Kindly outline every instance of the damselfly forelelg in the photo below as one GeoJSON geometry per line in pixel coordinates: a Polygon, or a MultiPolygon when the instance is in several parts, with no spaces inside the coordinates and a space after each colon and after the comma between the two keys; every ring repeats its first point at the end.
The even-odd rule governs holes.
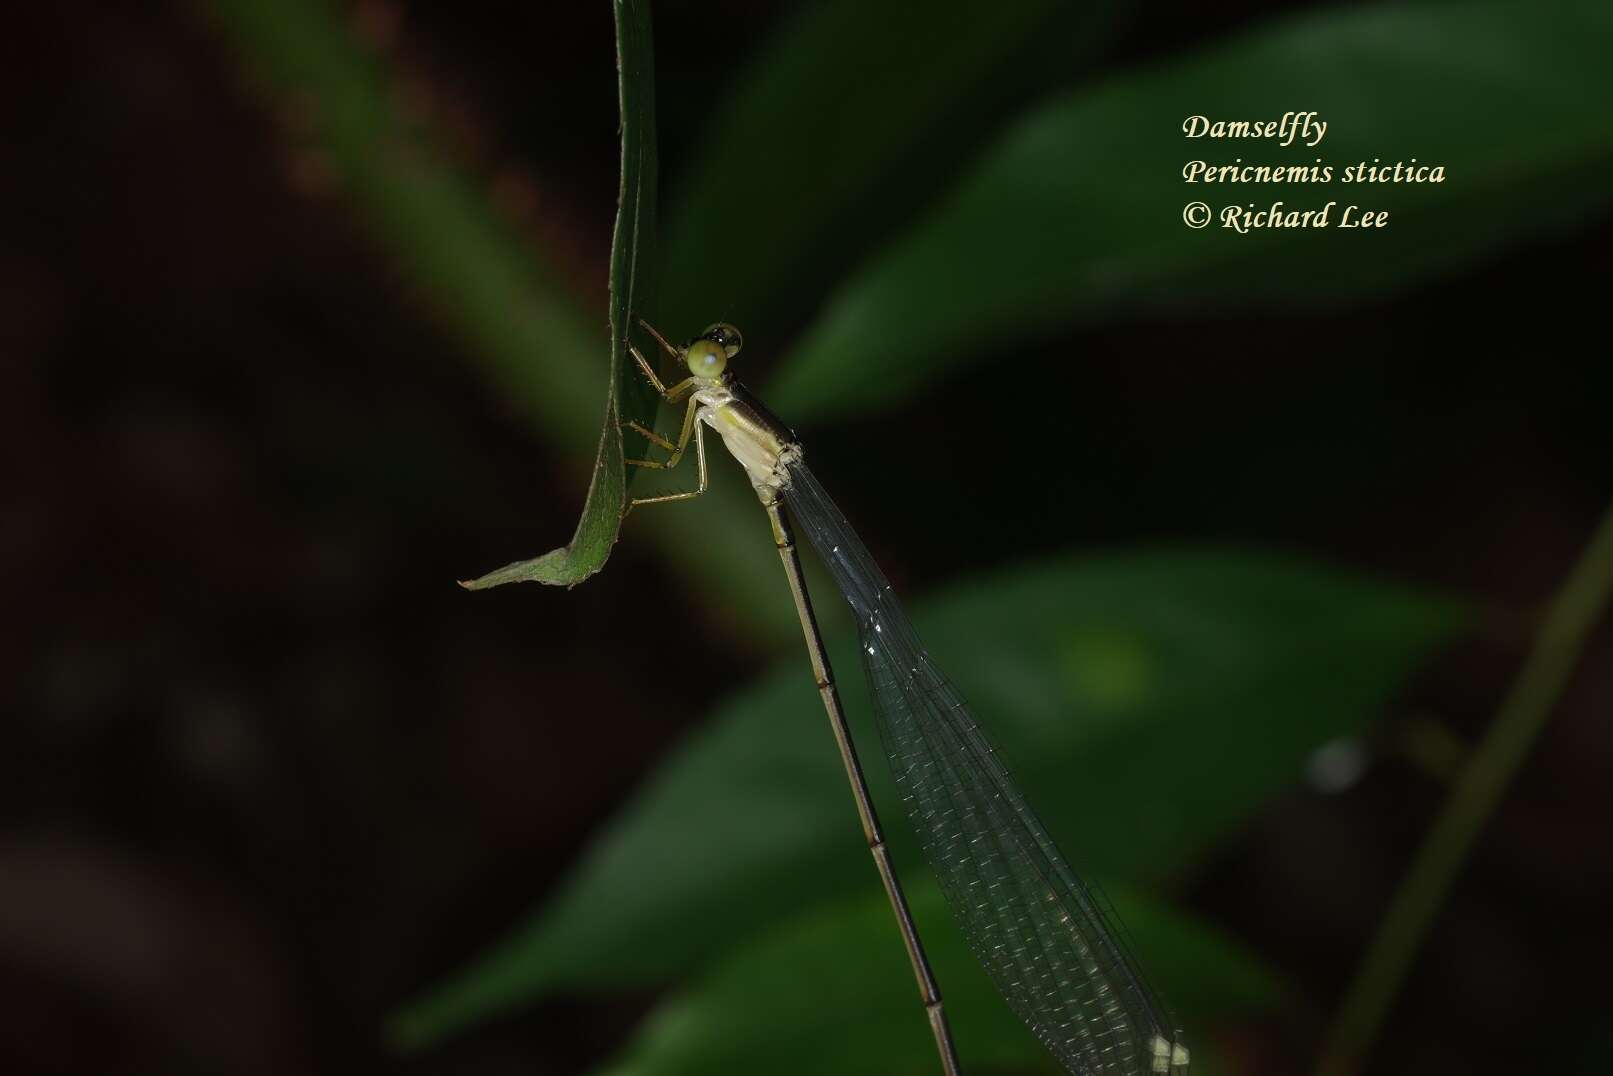
{"type": "Polygon", "coordinates": [[[628,346],[646,378],[667,403],[687,402],[676,442],[632,421],[626,424],[669,453],[665,460],[631,460],[635,466],[667,470],[680,462],[692,437],[698,463],[697,489],[632,500],[631,505],[690,499],[706,491],[708,479],[703,430],[710,426],[745,470],[767,515],[803,628],[812,670],[850,782],[858,814],[918,981],[945,1074],[961,1072],[939,990],[889,855],[836,689],[797,555],[790,518],[802,529],[854,614],[883,745],[913,826],[970,947],[1011,1007],[1064,1067],[1080,1076],[1184,1076],[1190,1056],[1177,1028],[1148,983],[1106,898],[1070,868],[981,731],[969,706],[926,652],[877,564],[805,464],[797,437],[737,381],[726,365],[741,350],[742,336],[732,325],[716,323],[679,348],[642,320],[642,326],[688,373],[668,389],[640,351],[628,346]]]}

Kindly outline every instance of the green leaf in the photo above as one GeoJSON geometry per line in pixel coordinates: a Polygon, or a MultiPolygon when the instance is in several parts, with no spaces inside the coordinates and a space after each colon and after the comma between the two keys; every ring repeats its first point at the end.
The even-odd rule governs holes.
{"type": "Polygon", "coordinates": [[[663,318],[699,325],[721,318],[738,322],[757,340],[807,309],[829,285],[925,207],[960,169],[1003,118],[1030,95],[1078,73],[1085,58],[1113,36],[1117,1],[1072,5],[1056,0],[1019,0],[925,8],[919,16],[910,5],[862,0],[833,0],[804,6],[750,63],[701,138],[668,209],[663,318]]]}
{"type": "Polygon", "coordinates": [[[1006,362],[1014,344],[1060,329],[1125,316],[1142,307],[1218,311],[1233,307],[1335,304],[1401,288],[1483,257],[1523,237],[1574,226],[1613,197],[1604,177],[1613,149],[1605,102],[1613,98],[1613,8],[1598,0],[1533,9],[1507,3],[1463,4],[1423,3],[1341,8],[1306,15],[1056,100],[1019,122],[935,210],[841,287],[785,366],[767,398],[792,419],[877,408],[966,361],[1006,362]],[[1183,224],[1183,206],[1196,199],[1215,207],[1282,201],[1290,208],[1317,208],[1334,199],[1333,228],[1238,233],[1215,225],[1196,231],[1183,224]],[[1186,118],[1274,120],[1290,109],[1316,110],[1329,127],[1318,146],[1279,148],[1267,140],[1188,140],[1181,129],[1186,118]],[[1334,182],[1294,185],[1185,183],[1181,171],[1190,159],[1228,165],[1240,158],[1246,164],[1332,164],[1334,182]],[[1446,167],[1442,184],[1343,184],[1343,168],[1358,163],[1410,161],[1446,167]],[[1351,203],[1390,211],[1389,225],[1380,231],[1340,230],[1337,217],[1351,203]]]}
{"type": "MultiPolygon", "coordinates": [[[[915,621],[934,654],[971,700],[1077,870],[1134,881],[1177,873],[1298,773],[1309,752],[1334,737],[1359,732],[1378,716],[1409,670],[1455,629],[1459,613],[1444,601],[1282,556],[1230,551],[1165,551],[1062,560],[984,577],[923,605],[915,621]]],[[[875,880],[805,660],[794,660],[720,709],[711,724],[684,744],[596,841],[568,881],[527,926],[444,987],[401,1014],[394,1028],[407,1042],[428,1041],[486,1015],[555,989],[645,987],[700,966],[785,916],[869,890],[875,880]]],[[[830,646],[854,722],[870,713],[850,638],[830,646]]],[[[894,802],[871,728],[858,730],[877,800],[894,802]]],[[[918,861],[911,836],[889,807],[892,848],[911,876],[918,861]]]]}
{"type": "MultiPolygon", "coordinates": [[[[797,920],[719,963],[689,987],[658,1005],[620,1056],[600,1071],[602,1076],[685,1076],[722,1072],[767,1072],[776,1076],[831,1072],[845,1076],[935,1071],[934,1045],[888,905],[878,891],[797,920]]],[[[1206,1027],[1221,1020],[1254,1015],[1275,1005],[1282,994],[1276,974],[1241,946],[1186,914],[1141,896],[1115,893],[1115,902],[1152,980],[1185,1028],[1206,1027]]],[[[935,886],[926,880],[908,893],[942,989],[964,1071],[1061,1071],[1009,1009],[967,949],[935,886]]],[[[1189,1038],[1197,1072],[1210,1051],[1206,1041],[1189,1038]]]]}
{"type": "MultiPolygon", "coordinates": [[[[654,93],[654,54],[648,0],[615,0],[621,124],[621,172],[618,209],[610,263],[610,369],[603,426],[593,474],[578,526],[569,544],[532,559],[519,561],[460,585],[475,590],[523,580],[574,586],[602,568],[616,541],[626,509],[627,483],[622,422],[627,418],[652,427],[659,402],[628,352],[628,336],[635,314],[651,308],[657,181],[654,93]]],[[[641,435],[632,432],[637,457],[647,454],[647,443],[641,435]]]]}

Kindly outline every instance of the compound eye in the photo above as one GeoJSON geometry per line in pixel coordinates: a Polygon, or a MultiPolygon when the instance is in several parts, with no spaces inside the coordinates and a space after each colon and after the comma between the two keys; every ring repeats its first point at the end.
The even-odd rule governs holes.
{"type": "Polygon", "coordinates": [[[743,341],[742,335],[736,327],[728,323],[714,323],[706,328],[700,335],[699,339],[711,340],[722,347],[727,357],[732,359],[741,349],[743,341]]]}
{"type": "Polygon", "coordinates": [[[703,335],[691,342],[685,352],[685,361],[690,372],[694,376],[702,378],[715,379],[721,376],[726,366],[728,354],[721,344],[703,335]]]}

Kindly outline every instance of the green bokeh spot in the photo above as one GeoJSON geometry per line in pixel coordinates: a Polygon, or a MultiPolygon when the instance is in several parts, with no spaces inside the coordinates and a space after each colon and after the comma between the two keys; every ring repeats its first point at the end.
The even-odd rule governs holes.
{"type": "Polygon", "coordinates": [[[1095,625],[1080,627],[1063,635],[1059,644],[1059,663],[1062,677],[1072,699],[1098,713],[1126,713],[1144,706],[1156,692],[1160,662],[1145,638],[1138,634],[1095,625]]]}

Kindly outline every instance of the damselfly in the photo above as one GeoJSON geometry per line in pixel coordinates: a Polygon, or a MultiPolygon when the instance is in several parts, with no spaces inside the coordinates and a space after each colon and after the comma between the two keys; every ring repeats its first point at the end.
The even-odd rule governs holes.
{"type": "Polygon", "coordinates": [[[971,948],[1011,1007],[1064,1067],[1080,1076],[1184,1076],[1190,1056],[1174,1024],[1143,974],[1108,901],[1070,868],[979,728],[971,709],[925,651],[881,570],[806,465],[796,435],[748,392],[726,367],[743,342],[733,325],[714,324],[680,348],[640,321],[661,347],[687,370],[688,376],[667,388],[638,349],[628,345],[644,375],[667,403],[687,402],[676,442],[632,421],[625,424],[670,453],[665,460],[628,460],[632,465],[663,470],[678,465],[693,438],[699,475],[697,489],[632,500],[631,505],[688,499],[706,492],[708,479],[703,430],[710,426],[745,470],[768,517],[801,622],[811,665],[850,783],[861,822],[915,973],[945,1074],[961,1071],[939,990],[889,855],[836,689],[795,547],[790,517],[806,535],[854,614],[883,745],[917,836],[971,948]]]}

